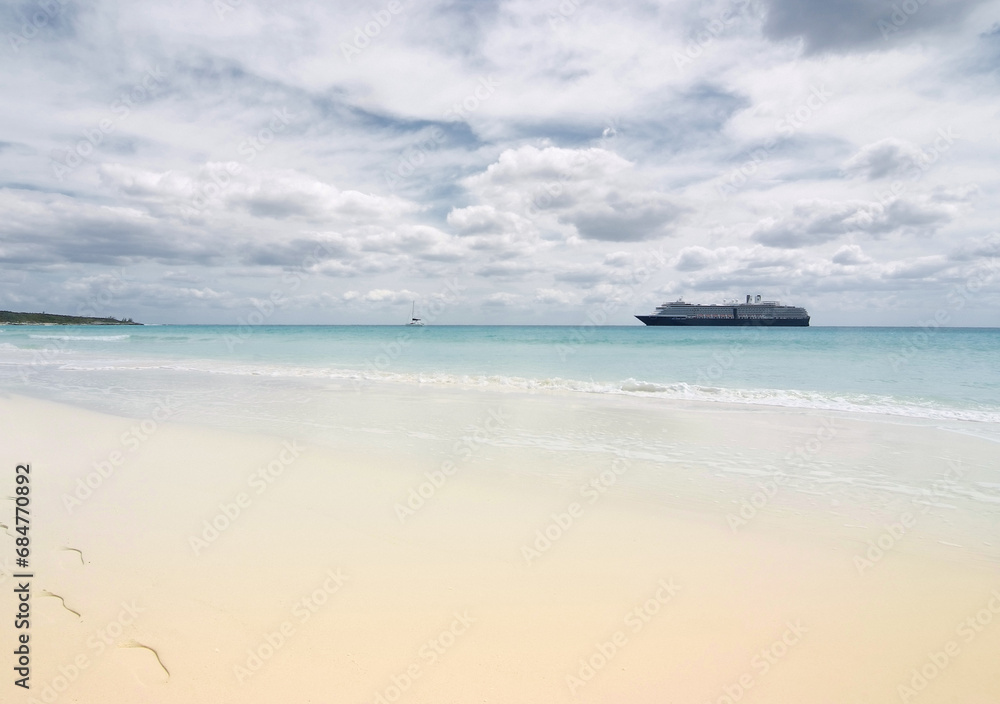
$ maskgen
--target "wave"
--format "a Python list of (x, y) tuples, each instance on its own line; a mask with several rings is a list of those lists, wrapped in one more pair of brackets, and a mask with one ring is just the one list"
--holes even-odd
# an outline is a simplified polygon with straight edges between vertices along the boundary
[(61, 335), (46, 335), (32, 334), (27, 337), (34, 339), (50, 339), (66, 341), (116, 341), (130, 338), (131, 336), (127, 334), (117, 335), (89, 336)]
[(579, 393), (620, 395), (677, 400), (781, 407), (900, 416), (912, 418), (1000, 423), (1000, 411), (951, 408), (923, 402), (869, 394), (844, 394), (794, 390), (768, 389), (748, 389), (702, 386), (682, 382), (672, 383), (655, 383), (631, 378), (618, 382), (600, 382), (555, 378), (532, 379), (516, 377), (433, 374), (402, 374), (365, 372), (361, 377), (371, 381), (388, 381), (455, 386), (491, 387), (531, 391), (563, 391)]
[(966, 421), (1000, 424), (1000, 409), (955, 408), (920, 400), (859, 393), (843, 393), (762, 388), (757, 389), (703, 386), (683, 382), (659, 383), (631, 378), (616, 382), (583, 381), (558, 377), (532, 378), (514, 376), (388, 371), (268, 365), (219, 364), (207, 361), (184, 363), (139, 363), (134, 361), (126, 364), (63, 364), (60, 369), (81, 371), (156, 370), (246, 376), (350, 381), (356, 384), (373, 383), (394, 383), (507, 391), (603, 394), (648, 398), (761, 406), (771, 406), (840, 412), (874, 414), (933, 420)]

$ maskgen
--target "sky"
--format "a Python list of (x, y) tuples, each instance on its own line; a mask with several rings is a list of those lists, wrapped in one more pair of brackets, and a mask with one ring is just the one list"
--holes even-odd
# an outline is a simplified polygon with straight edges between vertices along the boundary
[(679, 0), (672, 2), (569, 0), (391, 0), (320, 2), (252, 0), (178, 0), (169, 3), (45, 0), (2, 3), (0, 18), (0, 310), (123, 316), (150, 323), (394, 324), (408, 320), (412, 306), (431, 324), (630, 324), (666, 300), (712, 303), (753, 294), (808, 308), (815, 325), (1000, 325), (1000, 3), (996, 0)]

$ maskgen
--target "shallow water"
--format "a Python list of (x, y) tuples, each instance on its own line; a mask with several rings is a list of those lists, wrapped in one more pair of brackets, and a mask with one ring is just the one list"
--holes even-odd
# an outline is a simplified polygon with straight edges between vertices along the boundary
[(431, 326), (419, 328), (380, 326), (159, 326), (102, 328), (84, 327), (0, 326), (0, 388), (66, 390), (90, 385), (98, 378), (105, 389), (126, 381), (122, 372), (170, 371), (163, 383), (175, 385), (185, 373), (329, 380), (374, 381), (619, 394), (888, 414), (924, 418), (1000, 423), (1000, 329), (833, 328), (716, 328)]

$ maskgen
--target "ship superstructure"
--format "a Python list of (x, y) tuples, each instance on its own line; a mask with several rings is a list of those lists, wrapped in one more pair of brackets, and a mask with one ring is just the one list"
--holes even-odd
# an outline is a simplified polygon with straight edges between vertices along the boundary
[(770, 326), (808, 326), (810, 319), (808, 312), (802, 307), (781, 305), (779, 301), (765, 301), (759, 294), (755, 297), (748, 294), (745, 302), (731, 301), (720, 304), (707, 305), (687, 303), (681, 300), (660, 305), (652, 315), (634, 316), (648, 326), (747, 326), (751, 325)]

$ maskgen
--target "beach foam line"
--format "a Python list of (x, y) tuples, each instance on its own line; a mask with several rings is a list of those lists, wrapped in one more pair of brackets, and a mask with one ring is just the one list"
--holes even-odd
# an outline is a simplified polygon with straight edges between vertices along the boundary
[(631, 378), (615, 382), (584, 381), (558, 377), (532, 378), (498, 375), (455, 374), (440, 372), (396, 372), (335, 368), (265, 365), (222, 364), (206, 360), (192, 360), (182, 364), (151, 361), (146, 364), (130, 359), (126, 364), (106, 363), (88, 365), (78, 362), (61, 364), (60, 369), (71, 371), (164, 370), (242, 376), (256, 376), (326, 380), (347, 380), (356, 382), (413, 384), (446, 387), (525, 391), (546, 391), (613, 395), (760, 406), (772, 406), (827, 411), (886, 415), (929, 420), (964, 421), (1000, 424), (1000, 409), (976, 409), (948, 407), (928, 402), (861, 393), (835, 393), (799, 390), (731, 388), (693, 385), (685, 382), (659, 383)]
[(130, 338), (131, 336), (127, 334), (117, 335), (91, 336), (63, 335), (48, 335), (30, 334), (28, 337), (32, 339), (52, 339), (66, 341), (116, 341)]

